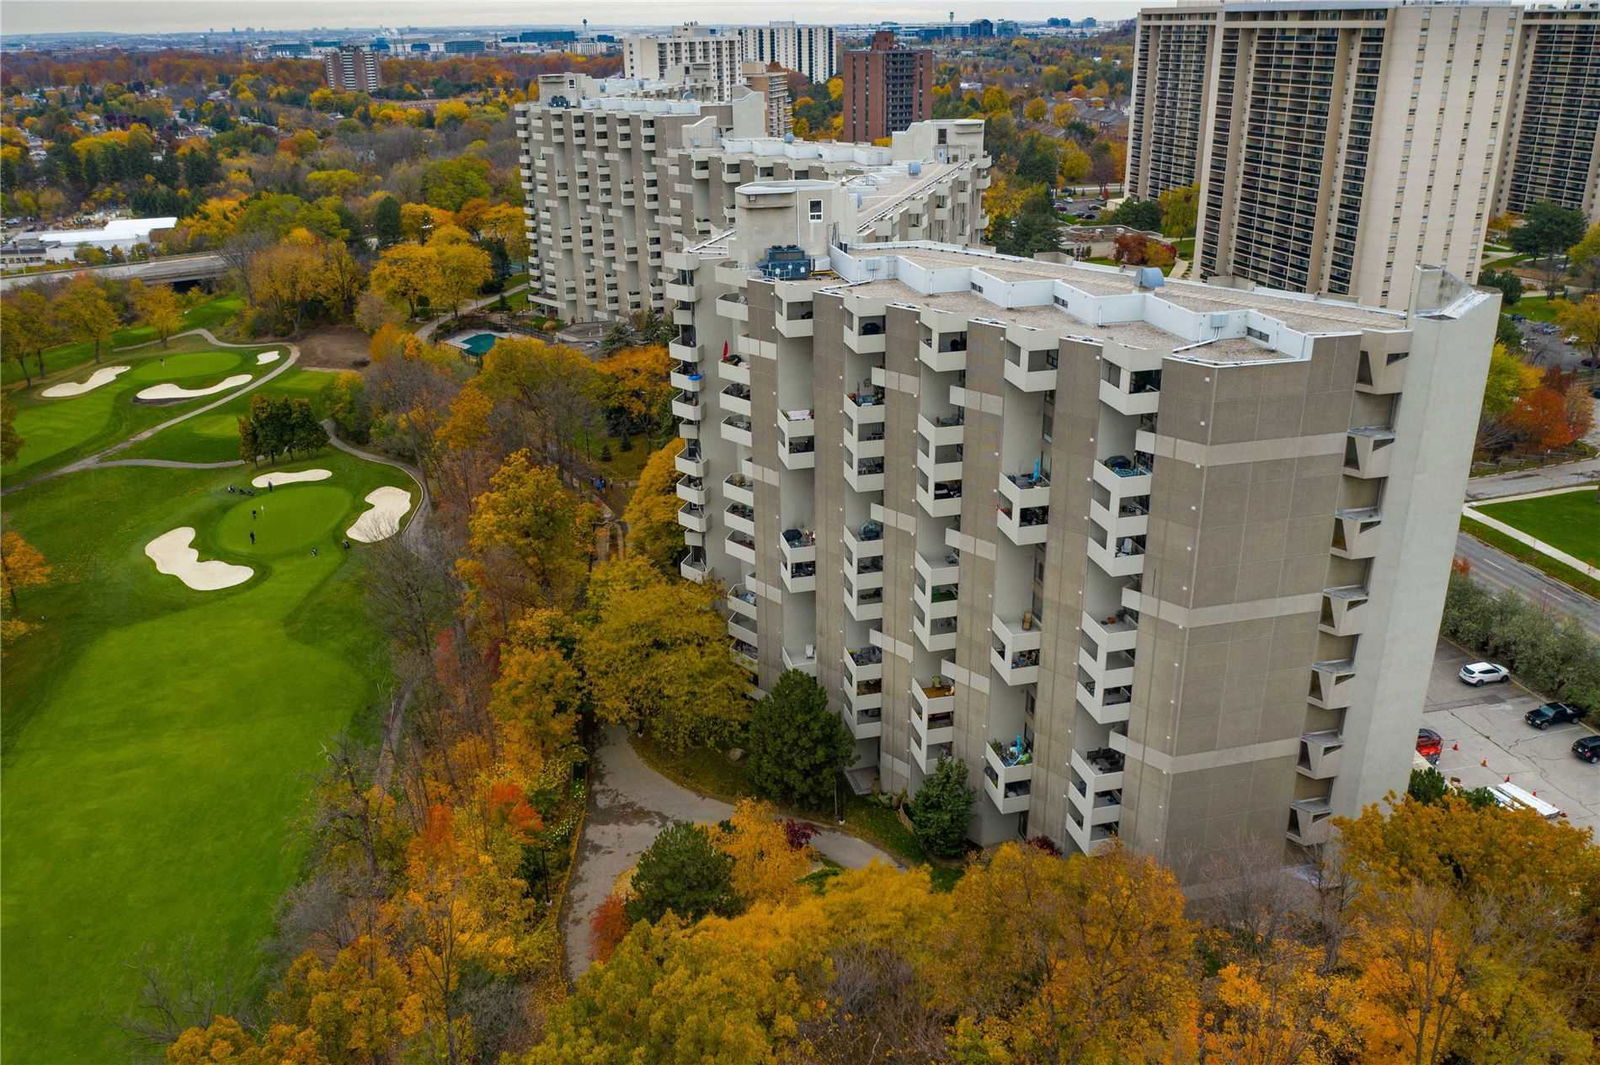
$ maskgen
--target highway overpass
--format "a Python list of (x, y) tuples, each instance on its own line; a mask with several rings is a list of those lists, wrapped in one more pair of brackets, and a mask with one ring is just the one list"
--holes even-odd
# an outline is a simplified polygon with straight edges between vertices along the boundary
[(209, 280), (220, 276), (226, 272), (226, 264), (222, 256), (216, 253), (201, 253), (189, 255), (162, 257), (133, 263), (115, 264), (0, 277), (0, 292), (7, 292), (45, 280), (69, 279), (79, 272), (101, 279), (138, 279), (148, 284)]

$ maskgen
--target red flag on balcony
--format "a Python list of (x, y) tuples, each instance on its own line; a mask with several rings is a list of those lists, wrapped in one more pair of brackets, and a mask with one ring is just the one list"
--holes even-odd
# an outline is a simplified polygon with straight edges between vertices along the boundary
[(729, 342), (725, 339), (722, 355), (722, 359), (726, 361), (730, 353)]

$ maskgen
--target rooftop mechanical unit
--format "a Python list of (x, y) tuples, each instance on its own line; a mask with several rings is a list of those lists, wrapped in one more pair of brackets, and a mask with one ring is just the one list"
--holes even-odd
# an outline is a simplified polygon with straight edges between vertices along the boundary
[(812, 267), (810, 256), (800, 246), (792, 245), (769, 246), (765, 257), (758, 264), (764, 278), (779, 280), (805, 280), (811, 275)]

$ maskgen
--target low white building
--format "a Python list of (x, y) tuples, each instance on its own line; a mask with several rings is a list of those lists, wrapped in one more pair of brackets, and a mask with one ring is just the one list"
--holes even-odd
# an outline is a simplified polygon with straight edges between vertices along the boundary
[(44, 261), (70, 261), (74, 259), (79, 248), (86, 245), (94, 246), (108, 252), (115, 248), (121, 248), (125, 253), (140, 243), (149, 243), (152, 232), (174, 227), (178, 221), (175, 216), (111, 219), (98, 228), (34, 231), (23, 234), (17, 239), (37, 241), (45, 245)]

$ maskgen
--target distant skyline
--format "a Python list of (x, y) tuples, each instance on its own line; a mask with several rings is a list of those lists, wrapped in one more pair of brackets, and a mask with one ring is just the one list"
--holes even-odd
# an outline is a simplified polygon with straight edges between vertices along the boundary
[[(456, 5), (427, 0), (348, 0), (336, 5), (310, 0), (268, 0), (231, 4), (184, 0), (7, 0), (0, 9), (0, 35), (77, 32), (122, 33), (187, 33), (252, 28), (271, 32), (362, 27), (455, 27), (511, 25), (577, 25), (586, 14), (591, 27), (666, 25), (684, 22), (761, 24), (780, 14), (792, 17), (801, 14), (789, 6), (755, 4), (745, 0), (710, 0), (651, 2), (602, 0), (579, 6), (511, 0), (482, 0)], [(956, 22), (1007, 18), (1032, 21), (1055, 17), (1117, 19), (1132, 17), (1145, 4), (1135, 0), (993, 0), (982, 4), (896, 0), (870, 4), (817, 0), (806, 5), (798, 22), (842, 24), (888, 21), (916, 22), (945, 21), (953, 10)]]

